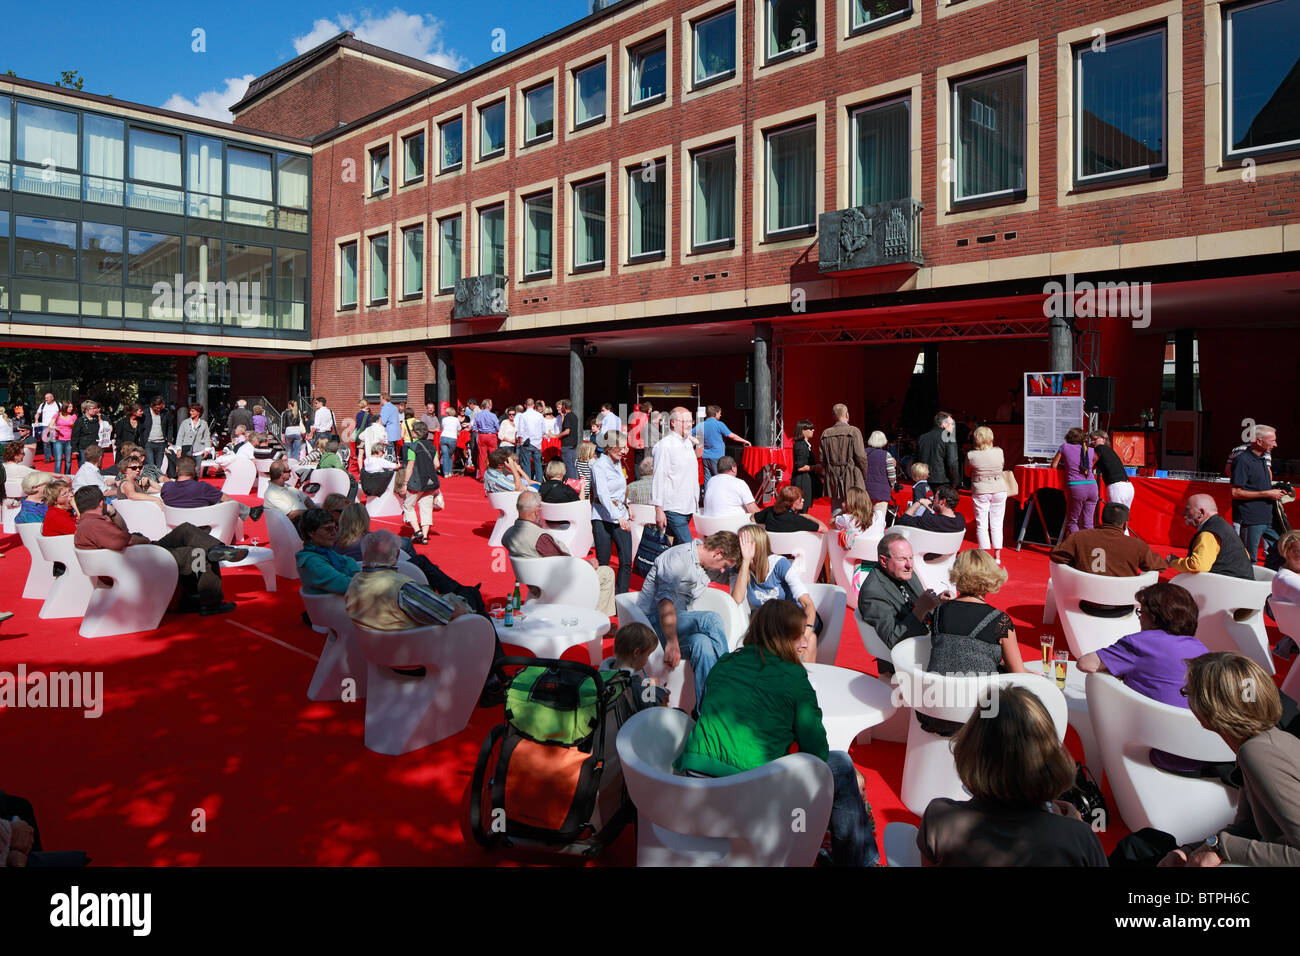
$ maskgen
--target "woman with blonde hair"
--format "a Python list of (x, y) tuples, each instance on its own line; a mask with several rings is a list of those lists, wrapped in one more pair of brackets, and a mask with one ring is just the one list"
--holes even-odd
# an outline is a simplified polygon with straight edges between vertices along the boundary
[(596, 454), (597, 448), (595, 442), (584, 439), (577, 445), (576, 460), (576, 466), (578, 478), (582, 483), (580, 494), (584, 500), (590, 500), (592, 460)]
[(1003, 450), (994, 446), (993, 430), (981, 425), (973, 431), (973, 450), (967, 454), (966, 472), (972, 479), (972, 497), (976, 518), (978, 546), (985, 551), (991, 549), (997, 564), (1001, 565), (1005, 508), (1008, 492), (1003, 474), (1005, 463)]
[(740, 543), (741, 555), (731, 593), (736, 604), (749, 607), (751, 613), (772, 600), (786, 600), (802, 606), (805, 618), (805, 635), (808, 644), (802, 660), (809, 663), (816, 663), (816, 643), (823, 626), (812, 599), (789, 558), (782, 556), (772, 559), (766, 531), (761, 526), (752, 524), (741, 528), (738, 535)]
[(966, 550), (959, 554), (950, 573), (950, 580), (958, 595), (955, 599), (941, 604), (935, 611), (931, 654), (928, 671), (942, 674), (1025, 673), (1013, 623), (1008, 615), (987, 603), (986, 596), (997, 591), (1007, 579), (1007, 573), (983, 550)]
[(884, 529), (888, 505), (892, 496), (892, 490), (896, 482), (897, 465), (895, 460), (887, 451), (888, 440), (882, 431), (876, 430), (870, 433), (866, 443), (867, 468), (864, 477), (865, 490), (874, 503), (873, 527), (880, 531)]
[(370, 532), (370, 518), (365, 506), (359, 503), (350, 503), (344, 507), (338, 516), (338, 530), (333, 550), (352, 558), (360, 563), (362, 559), (361, 554), (362, 539)]
[(840, 514), (835, 518), (834, 526), (842, 532), (840, 542), (845, 549), (851, 548), (854, 540), (860, 535), (868, 532), (873, 527), (874, 513), (872, 501), (867, 491), (861, 488), (850, 488), (846, 491)]
[(1027, 688), (1012, 686), (1000, 690), (996, 708), (977, 708), (957, 734), (953, 748), (956, 771), (971, 799), (962, 801), (939, 797), (932, 800), (924, 812), (917, 840), (924, 865), (963, 867), (1060, 866), (1107, 866), (1102, 847), (1090, 825), (1082, 821), (1077, 810), (1059, 797), (1074, 785), (1076, 765), (1060, 742), (1052, 718), (1039, 698)]
[(1178, 847), (1161, 860), (1161, 866), (1216, 866), (1223, 862), (1252, 866), (1300, 866), (1300, 740), (1276, 726), (1283, 713), (1279, 693), (1270, 676), (1254, 660), (1228, 652), (1215, 652), (1188, 660), (1185, 693), (1189, 707), (1203, 727), (1219, 735), (1236, 756), (1242, 783), (1234, 821), (1202, 842)]
[(700, 715), (674, 768), (688, 776), (723, 777), (754, 769), (788, 754), (792, 743), (798, 743), (800, 752), (820, 758), (830, 766), (834, 782), (834, 798), (830, 821), (833, 866), (873, 866), (878, 858), (873, 824), (858, 785), (855, 768), (847, 752), (829, 750), (816, 693), (801, 661), (807, 649), (808, 637), (805, 615), (798, 605), (782, 599), (764, 603), (752, 616), (741, 648), (721, 658), (709, 673), (707, 692), (700, 704)]

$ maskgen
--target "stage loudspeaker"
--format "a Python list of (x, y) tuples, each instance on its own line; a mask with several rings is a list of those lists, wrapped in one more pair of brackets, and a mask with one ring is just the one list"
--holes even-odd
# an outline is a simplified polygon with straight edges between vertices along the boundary
[(740, 382), (735, 384), (735, 398), (734, 407), (738, 410), (752, 410), (753, 406), (753, 392), (752, 385), (747, 382)]
[(1111, 414), (1114, 410), (1114, 397), (1115, 379), (1111, 377), (1088, 377), (1085, 382), (1085, 411), (1089, 413)]

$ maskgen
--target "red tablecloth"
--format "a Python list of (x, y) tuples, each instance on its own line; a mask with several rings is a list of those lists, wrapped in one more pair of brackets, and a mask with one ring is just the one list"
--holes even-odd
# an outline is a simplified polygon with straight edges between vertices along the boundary
[(757, 446), (746, 446), (742, 453), (742, 467), (745, 473), (756, 477), (764, 467), (771, 465), (782, 469), (782, 486), (789, 484), (793, 467), (792, 460), (792, 449)]
[[(468, 429), (461, 429), (457, 435), (457, 442), (458, 448), (463, 449), (468, 448), (470, 437), (470, 433)], [(434, 431), (431, 436), (432, 440), (436, 443), (440, 443), (441, 431)]]
[[(1131, 532), (1152, 545), (1169, 545), (1186, 549), (1195, 530), (1185, 524), (1182, 516), (1184, 504), (1191, 494), (1205, 493), (1213, 497), (1225, 519), (1231, 521), (1231, 485), (1227, 482), (1216, 482), (1138, 477), (1129, 477), (1135, 491), (1129, 524)], [(1019, 487), (1017, 499), (1023, 508), (1029, 504), (1034, 493), (1042, 488), (1052, 488), (1064, 492), (1064, 481), (1060, 469), (1022, 466), (1014, 468)], [(1285, 507), (1293, 527), (1300, 523), (1300, 500)], [(1101, 501), (1107, 500), (1103, 486)]]
[(542, 436), (541, 453), (544, 461), (548, 461), (561, 455), (561, 440), (555, 436)]

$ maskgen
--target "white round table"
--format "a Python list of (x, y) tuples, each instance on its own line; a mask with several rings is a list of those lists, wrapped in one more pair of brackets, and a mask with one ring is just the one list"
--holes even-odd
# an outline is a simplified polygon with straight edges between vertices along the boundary
[(821, 708), (829, 749), (847, 751), (860, 732), (885, 722), (896, 710), (890, 683), (855, 670), (817, 663), (807, 663), (805, 667)]
[(492, 618), (496, 633), (502, 644), (522, 648), (538, 657), (552, 659), (560, 658), (570, 647), (586, 644), (592, 666), (599, 666), (602, 658), (602, 639), (610, 629), (609, 618), (594, 610), (575, 606), (532, 603), (523, 606), (524, 620), (506, 628), (503, 619)]
[[(1101, 756), (1089, 713), (1085, 687), (1086, 675), (1078, 669), (1076, 661), (1067, 661), (1066, 685), (1063, 692), (1067, 702), (1067, 724), (1076, 730), (1084, 751), (1084, 762), (1097, 781), (1101, 781), (1103, 768)], [(1045, 671), (1041, 660), (1024, 662), (1026, 671), (1041, 675)]]

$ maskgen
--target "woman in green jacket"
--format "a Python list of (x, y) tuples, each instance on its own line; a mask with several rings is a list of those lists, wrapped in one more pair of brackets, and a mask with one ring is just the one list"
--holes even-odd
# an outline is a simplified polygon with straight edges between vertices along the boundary
[(872, 866), (879, 858), (873, 825), (859, 788), (856, 771), (847, 752), (829, 750), (817, 698), (801, 660), (808, 640), (804, 610), (788, 600), (771, 600), (754, 611), (742, 648), (721, 658), (710, 673), (708, 689), (698, 721), (674, 767), (689, 775), (716, 777), (745, 772), (786, 755), (792, 743), (797, 743), (800, 751), (826, 760), (834, 778), (834, 796), (830, 824), (832, 843), (831, 863), (838, 866)]

